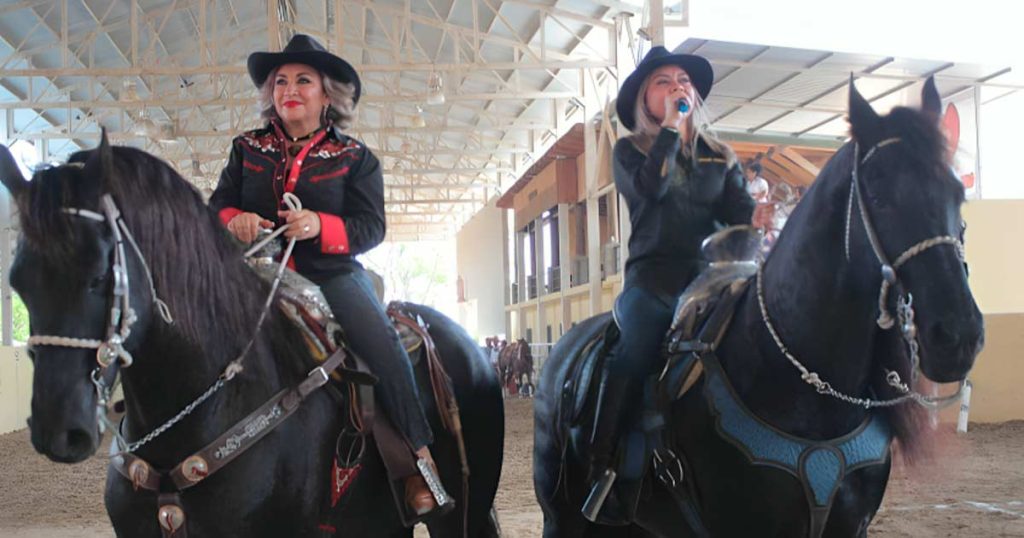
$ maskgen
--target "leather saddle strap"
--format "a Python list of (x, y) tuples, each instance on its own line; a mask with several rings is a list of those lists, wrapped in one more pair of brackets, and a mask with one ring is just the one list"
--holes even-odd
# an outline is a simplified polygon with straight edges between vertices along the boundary
[(455, 423), (458, 415), (453, 419), (450, 407), (455, 401), (451, 388), (451, 382), (441, 363), (436, 347), (428, 331), (420, 322), (404, 312), (396, 303), (390, 303), (387, 313), (397, 322), (406, 326), (415, 333), (423, 340), (429, 375), (431, 381), (433, 396), (439, 408), (446, 411), (441, 414), (442, 424), (448, 432), (455, 433), (457, 427)]
[[(349, 419), (357, 431), (367, 435), (371, 433), (375, 418), (375, 406), (374, 385), (376, 378), (369, 373), (369, 368), (363, 360), (357, 355), (353, 353), (347, 356), (355, 368), (351, 370), (345, 369), (345, 378), (354, 380), (349, 385)], [(373, 383), (365, 383), (357, 382), (348, 372), (365, 376), (369, 376), (373, 379)]]
[(731, 322), (737, 302), (742, 295), (750, 280), (742, 280), (730, 284), (722, 293), (710, 317), (705, 323), (697, 337), (698, 341), (708, 344), (708, 348), (702, 351), (714, 351), (717, 347)]
[(295, 387), (282, 390), (276, 394), (268, 401), (232, 427), (214, 441), (185, 459), (170, 472), (170, 476), (177, 489), (183, 490), (195, 485), (216, 472), (232, 461), (273, 430), (298, 409), (303, 400), (311, 393), (326, 384), (330, 377), (330, 373), (339, 367), (346, 356), (345, 350), (340, 348), (321, 365), (310, 371), (305, 380)]

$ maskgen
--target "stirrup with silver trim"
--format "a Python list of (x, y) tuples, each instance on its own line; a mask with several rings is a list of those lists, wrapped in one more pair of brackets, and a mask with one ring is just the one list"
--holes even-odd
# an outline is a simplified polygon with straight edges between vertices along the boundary
[(453, 507), (455, 503), (454, 499), (450, 496), (444, 488), (440, 478), (427, 458), (418, 458), (416, 465), (437, 505), (437, 511), (442, 513)]

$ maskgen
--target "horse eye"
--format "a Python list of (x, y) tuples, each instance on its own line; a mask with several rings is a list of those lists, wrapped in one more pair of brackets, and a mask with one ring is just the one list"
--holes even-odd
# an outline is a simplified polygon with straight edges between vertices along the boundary
[(89, 283), (89, 291), (96, 291), (104, 288), (107, 280), (107, 275), (102, 275), (92, 279)]

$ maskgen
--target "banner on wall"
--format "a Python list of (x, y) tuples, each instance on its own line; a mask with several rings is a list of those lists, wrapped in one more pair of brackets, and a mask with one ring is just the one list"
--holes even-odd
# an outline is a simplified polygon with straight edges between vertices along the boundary
[(942, 126), (947, 138), (947, 147), (954, 172), (960, 180), (964, 187), (967, 199), (980, 199), (980, 188), (977, 165), (977, 122), (975, 100), (975, 93), (972, 89), (953, 96), (946, 100), (942, 122)]

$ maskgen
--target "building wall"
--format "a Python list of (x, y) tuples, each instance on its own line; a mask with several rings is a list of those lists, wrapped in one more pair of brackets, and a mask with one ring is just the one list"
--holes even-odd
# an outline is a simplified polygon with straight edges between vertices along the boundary
[(505, 248), (501, 211), (491, 202), (462, 227), (456, 235), (456, 268), (463, 285), (465, 301), (459, 305), (460, 322), (473, 337), (479, 341), (488, 336), (505, 333), (504, 308), (504, 284), (505, 280), (501, 249)]
[(1024, 419), (1024, 395), (1020, 389), (1024, 384), (1024, 361), (1020, 360), (1020, 354), (1024, 346), (1024, 313), (985, 314), (985, 348), (979, 356), (969, 377), (973, 387), (970, 408), (970, 421), (975, 422), (996, 422)]
[(26, 427), (26, 420), (30, 413), (30, 404), (32, 381), (32, 364), (24, 347), (1, 346), (0, 351), (0, 434), (24, 428)]
[(1024, 347), (1024, 280), (1021, 276), (1021, 259), (1024, 255), (1017, 246), (1024, 235), (1024, 200), (979, 200), (968, 202), (963, 209), (963, 216), (968, 225), (965, 242), (972, 292), (986, 320), (985, 346), (970, 376), (973, 387), (970, 414), (971, 421), (988, 422), (1024, 419), (1024, 396), (1021, 391), (1024, 381), (1024, 363), (1019, 355)]
[(1021, 260), (1024, 256), (1019, 246), (1024, 234), (1024, 200), (978, 200), (965, 203), (962, 214), (968, 226), (965, 241), (971, 288), (982, 312), (986, 314), (1009, 313), (1024, 313), (1024, 278), (1021, 273)]

